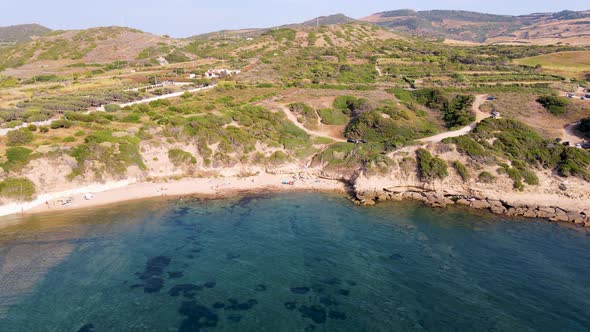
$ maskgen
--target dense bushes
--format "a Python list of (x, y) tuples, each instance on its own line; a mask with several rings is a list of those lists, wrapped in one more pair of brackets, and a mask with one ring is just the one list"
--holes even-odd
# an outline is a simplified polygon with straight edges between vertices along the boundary
[(541, 96), (536, 100), (548, 111), (555, 116), (564, 114), (566, 107), (570, 102), (566, 98), (548, 95), (546, 96)]
[(21, 201), (28, 201), (32, 200), (36, 192), (35, 185), (33, 182), (26, 178), (8, 178), (0, 183), (0, 196), (10, 199)]
[(97, 176), (101, 176), (107, 174), (118, 176), (125, 174), (128, 167), (134, 165), (141, 169), (146, 169), (138, 147), (139, 139), (127, 136), (121, 137), (114, 137), (111, 131), (98, 131), (91, 135), (87, 136), (84, 143), (78, 146), (72, 151), (72, 156), (77, 160), (77, 165), (69, 176), (70, 179), (83, 174), (91, 167)]
[(320, 109), (318, 112), (320, 115), (322, 123), (328, 125), (345, 125), (349, 122), (350, 118), (340, 109)]
[(452, 164), (452, 165), (456, 172), (457, 172), (464, 182), (468, 181), (470, 177), (469, 174), (469, 173), (465, 165), (459, 161), (454, 161)]
[[(475, 99), (475, 97), (471, 95), (458, 95), (451, 99), (440, 89), (423, 89), (415, 92), (414, 94), (417, 102), (429, 108), (441, 111), (443, 120), (444, 120), (448, 128), (453, 128), (467, 125), (476, 120), (470, 109)], [(407, 99), (407, 95), (401, 96)]]
[(453, 137), (444, 139), (442, 142), (447, 144), (451, 143), (456, 145), (457, 151), (470, 157), (474, 160), (485, 163), (492, 161), (495, 159), (489, 151), (476, 141), (469, 136), (465, 135), (463, 136)]
[(191, 163), (194, 164), (196, 163), (196, 158), (190, 153), (180, 149), (175, 148), (168, 150), (168, 157), (170, 161), (173, 164), (177, 167)]
[(576, 128), (581, 132), (586, 134), (590, 134), (590, 117), (589, 117), (581, 120), (579, 126)]
[(453, 128), (467, 125), (472, 122), (475, 121), (475, 117), (472, 113), (470, 109), (475, 99), (475, 97), (471, 95), (458, 95), (449, 103), (442, 110), (443, 114), (443, 118), (448, 128)]
[(74, 123), (70, 121), (65, 119), (61, 119), (59, 120), (55, 120), (50, 124), (50, 128), (53, 129), (66, 128), (70, 128), (73, 124)]
[(496, 177), (490, 173), (486, 171), (482, 171), (478, 176), (478, 182), (489, 184), (495, 183)]
[(13, 130), (8, 132), (7, 135), (7, 145), (11, 146), (24, 145), (25, 145), (32, 142), (34, 138), (34, 134), (29, 130), (26, 128), (21, 128), (23, 129)]
[(443, 160), (439, 158), (434, 156), (427, 150), (421, 148), (416, 151), (416, 154), (418, 165), (419, 174), (421, 179), (426, 182), (430, 182), (436, 179), (443, 179), (448, 176), (447, 163)]
[(7, 161), (0, 165), (5, 171), (19, 171), (29, 163), (32, 152), (32, 150), (26, 148), (20, 147), (12, 147), (7, 149), (6, 153), (6, 157)]

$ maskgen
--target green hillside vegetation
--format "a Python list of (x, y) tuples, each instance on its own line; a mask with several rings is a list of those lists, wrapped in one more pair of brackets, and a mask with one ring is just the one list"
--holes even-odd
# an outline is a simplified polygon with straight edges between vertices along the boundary
[(31, 40), (31, 37), (38, 36), (42, 36), (50, 32), (52, 30), (37, 24), (24, 24), (22, 25), (16, 25), (10, 26), (0, 27), (0, 48), (2, 45), (9, 46), (18, 43), (26, 42)]
[(475, 161), (484, 163), (497, 162), (497, 158), (510, 161), (512, 168), (501, 165), (502, 173), (507, 174), (515, 181), (515, 188), (522, 189), (519, 179), (524, 178), (528, 184), (537, 184), (538, 180), (530, 171), (542, 169), (556, 170), (563, 177), (576, 176), (590, 182), (590, 173), (588, 169), (590, 162), (590, 153), (581, 149), (563, 146), (541, 136), (525, 124), (511, 119), (485, 119), (469, 135), (445, 140), (444, 142), (456, 144), (458, 151), (470, 157)]

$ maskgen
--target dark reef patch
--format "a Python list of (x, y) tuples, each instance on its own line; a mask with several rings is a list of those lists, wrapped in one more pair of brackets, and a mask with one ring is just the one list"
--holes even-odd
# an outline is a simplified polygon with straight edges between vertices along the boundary
[(347, 280), (346, 283), (351, 286), (356, 286), (357, 284), (357, 282), (351, 280)]
[(225, 310), (233, 310), (238, 311), (249, 310), (257, 304), (259, 302), (255, 299), (250, 299), (245, 302), (241, 303), (237, 300), (232, 298), (233, 299), (228, 299), (229, 305), (225, 305)]
[(171, 257), (162, 256), (159, 256), (148, 259), (145, 267), (143, 272), (138, 274), (139, 279), (145, 280), (154, 276), (161, 276), (165, 268), (169, 265), (171, 261)]
[(299, 308), (299, 312), (300, 312), (302, 317), (311, 319), (313, 321), (317, 324), (321, 324), (325, 323), (327, 318), (327, 314), (325, 308), (322, 307), (317, 305), (308, 306), (304, 305)]
[(321, 281), (321, 282), (329, 285), (339, 285), (343, 282), (340, 279), (336, 278), (330, 278), (326, 279)]
[(220, 302), (216, 302), (213, 304), (213, 308), (216, 309), (221, 309), (225, 307), (225, 303)]
[(194, 301), (187, 301), (183, 302), (178, 312), (182, 315), (188, 317), (183, 320), (180, 327), (177, 331), (184, 332), (195, 331), (199, 331), (203, 328), (216, 327), (218, 323), (218, 315), (214, 312), (208, 308), (202, 305), (198, 304)]
[(296, 309), (296, 302), (287, 302), (283, 304), (287, 310), (292, 310)]
[(320, 296), (319, 301), (322, 304), (326, 306), (328, 306), (339, 305), (339, 304), (333, 296), (327, 295), (323, 295), (325, 296)]
[(350, 290), (344, 289), (339, 289), (338, 292), (340, 295), (347, 296), (350, 294)]
[(237, 259), (241, 257), (241, 255), (236, 253), (228, 253), (226, 256), (226, 257), (228, 260), (232, 260)]
[(94, 332), (95, 330), (95, 326), (91, 323), (89, 323), (84, 325), (77, 330), (77, 332)]
[(325, 289), (324, 286), (320, 285), (313, 285), (311, 289), (312, 289), (314, 293), (316, 293), (320, 294), (324, 293)]
[(182, 278), (184, 276), (184, 272), (182, 271), (171, 271), (173, 272), (168, 272), (169, 279), (173, 279)]
[(303, 295), (301, 294), (307, 294), (310, 290), (310, 288), (308, 287), (293, 287), (290, 289), (292, 293), (297, 294)]
[(256, 284), (255, 291), (260, 292), (266, 291), (267, 290), (267, 286), (263, 284), (258, 284), (257, 286)]
[(232, 322), (233, 323), (237, 323), (241, 321), (242, 317), (242, 315), (238, 314), (231, 314), (227, 316), (228, 321)]
[(154, 276), (144, 281), (144, 292), (147, 293), (152, 293), (159, 292), (164, 286), (164, 279), (159, 277)]
[(194, 293), (203, 289), (203, 286), (191, 284), (178, 284), (180, 285), (176, 285), (169, 290), (168, 294), (171, 296), (176, 297), (180, 295), (182, 293), (184, 297), (191, 298), (195, 298), (193, 297), (197, 294)]
[(216, 286), (216, 282), (214, 281), (208, 281), (210, 282), (206, 282), (203, 286), (207, 288), (214, 288)]
[(338, 311), (329, 311), (329, 318), (334, 319), (341, 320), (345, 320), (347, 317), (345, 313)]
[(399, 260), (404, 258), (404, 256), (398, 253), (396, 253), (391, 255), (390, 254), (389, 259), (395, 260)]

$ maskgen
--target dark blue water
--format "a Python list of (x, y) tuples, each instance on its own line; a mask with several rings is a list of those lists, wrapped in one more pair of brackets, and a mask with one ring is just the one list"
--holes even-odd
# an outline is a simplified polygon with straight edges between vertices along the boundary
[(260, 197), (254, 196), (218, 201), (191, 200), (177, 201), (149, 201), (123, 204), (107, 208), (1, 220), (0, 237), (0, 331), (407, 331), (588, 331), (590, 327), (590, 237), (586, 231), (540, 221), (511, 220), (465, 210), (436, 210), (409, 203), (381, 204), (374, 208), (356, 207), (340, 196), (298, 193)]

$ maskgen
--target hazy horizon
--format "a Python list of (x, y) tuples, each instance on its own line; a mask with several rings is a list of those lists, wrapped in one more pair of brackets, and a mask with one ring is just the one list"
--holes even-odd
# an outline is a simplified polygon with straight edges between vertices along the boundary
[(132, 0), (125, 2), (106, 0), (99, 2), (76, 2), (72, 0), (58, 0), (50, 2), (41, 2), (37, 0), (23, 0), (18, 2), (4, 3), (0, 8), (0, 26), (35, 23), (57, 30), (64, 29), (82, 29), (100, 26), (125, 26), (161, 35), (170, 35), (174, 37), (187, 37), (192, 35), (222, 30), (253, 28), (260, 28), (300, 22), (319, 16), (324, 16), (341, 13), (356, 19), (378, 12), (409, 8), (417, 10), (462, 10), (504, 15), (521, 15), (542, 12), (556, 12), (564, 10), (588, 10), (581, 2), (565, 0), (558, 2), (525, 0), (515, 4), (514, 1), (500, 0), (494, 2), (463, 0), (446, 1), (442, 3), (430, 0), (422, 1), (418, 4), (414, 1), (398, 1), (393, 5), (386, 1), (380, 0), (363, 3), (351, 0), (318, 2), (309, 0), (256, 0), (246, 3), (229, 0), (221, 0), (214, 3), (200, 1), (195, 3), (185, 0), (170, 0), (165, 3), (161, 2)]

